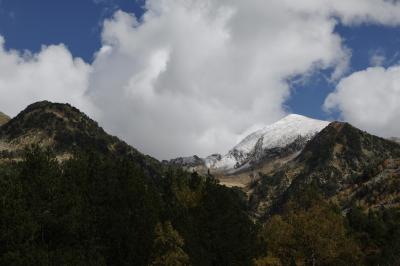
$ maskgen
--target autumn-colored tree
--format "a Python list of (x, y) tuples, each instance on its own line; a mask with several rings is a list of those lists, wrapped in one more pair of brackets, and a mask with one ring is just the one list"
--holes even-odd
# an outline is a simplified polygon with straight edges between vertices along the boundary
[(190, 264), (189, 256), (185, 253), (183, 249), (184, 245), (184, 241), (177, 231), (173, 228), (171, 223), (168, 221), (164, 223), (158, 223), (155, 229), (155, 238), (153, 248), (153, 252), (152, 261), (150, 265), (155, 266), (185, 266)]
[(266, 246), (266, 256), (256, 261), (257, 265), (356, 265), (360, 263), (361, 256), (361, 252), (354, 240), (347, 235), (343, 216), (324, 201), (319, 204), (316, 204), (307, 210), (299, 210), (291, 211), (281, 216), (279, 215), (273, 216), (264, 227), (261, 234)]
[(260, 236), (262, 238), (261, 241), (264, 242), (267, 249), (267, 256), (256, 260), (256, 265), (261, 266), (286, 265), (290, 263), (290, 259), (292, 256), (292, 250), (295, 243), (293, 238), (294, 230), (293, 226), (287, 222), (283, 220), (282, 216), (277, 215), (272, 217), (269, 221), (264, 227)]
[(305, 265), (356, 265), (360, 261), (361, 251), (354, 241), (347, 235), (343, 217), (340, 212), (335, 211), (327, 204), (321, 204), (315, 205), (308, 210), (289, 214), (287, 220), (294, 228), (294, 238), (297, 243), (297, 260), (303, 261)]

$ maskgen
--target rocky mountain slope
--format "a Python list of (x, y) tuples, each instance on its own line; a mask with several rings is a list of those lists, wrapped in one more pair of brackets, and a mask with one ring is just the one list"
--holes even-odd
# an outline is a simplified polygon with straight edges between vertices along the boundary
[(98, 124), (82, 112), (68, 104), (53, 103), (46, 101), (42, 101), (30, 105), (15, 117), (0, 127), (0, 159), (18, 159), (24, 150), (32, 145), (37, 145), (43, 148), (48, 148), (55, 152), (59, 160), (69, 159), (74, 152), (95, 150), (101, 153), (115, 156), (124, 155), (128, 155), (137, 161), (142, 165), (150, 169), (152, 165), (160, 163), (157, 160), (142, 154), (135, 149), (119, 139), (106, 133)]
[(256, 215), (264, 215), (277, 210), (288, 200), (301, 191), (302, 186), (315, 185), (327, 198), (336, 202), (344, 208), (348, 207), (354, 204), (369, 208), (374, 208), (400, 206), (400, 145), (395, 144), (391, 141), (371, 135), (356, 128), (347, 123), (332, 122), (309, 142), (297, 157), (273, 172), (263, 174), (261, 178), (253, 183), (250, 192), (251, 204)]
[(8, 122), (10, 119), (8, 116), (1, 112), (0, 113), (0, 126)]

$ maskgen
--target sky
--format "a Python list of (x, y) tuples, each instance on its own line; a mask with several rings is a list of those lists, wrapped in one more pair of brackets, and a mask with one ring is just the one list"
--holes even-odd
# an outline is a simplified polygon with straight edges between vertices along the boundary
[(319, 119), (347, 121), (360, 128), (383, 137), (400, 136), (398, 121), (400, 117), (400, 2), (385, 0), (246, 0), (82, 0), (78, 1), (56, 0), (0, 0), (0, 110), (14, 117), (29, 104), (41, 100), (70, 103), (88, 114), (109, 132), (123, 139), (144, 153), (163, 159), (196, 154), (202, 156), (217, 152), (224, 153), (251, 131), (276, 121), (290, 113), (296, 113)]

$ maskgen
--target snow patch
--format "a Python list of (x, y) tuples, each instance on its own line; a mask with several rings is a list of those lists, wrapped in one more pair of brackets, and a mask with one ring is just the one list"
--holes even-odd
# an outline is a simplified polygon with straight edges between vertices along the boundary
[[(219, 160), (209, 161), (206, 167), (222, 170), (226, 170), (233, 169), (239, 166), (249, 158), (254, 152), (257, 146), (257, 150), (263, 150), (275, 148), (282, 148), (292, 143), (300, 137), (309, 140), (315, 135), (327, 126), (331, 122), (313, 119), (301, 115), (291, 114), (278, 121), (252, 133), (246, 137)], [(262, 145), (260, 148), (259, 146), (262, 141)]]

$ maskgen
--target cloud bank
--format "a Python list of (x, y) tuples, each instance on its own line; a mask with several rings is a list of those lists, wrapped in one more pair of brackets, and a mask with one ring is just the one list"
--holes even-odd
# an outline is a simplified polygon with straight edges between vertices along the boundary
[(400, 66), (394, 66), (386, 69), (382, 67), (372, 67), (362, 71), (356, 72), (345, 78), (340, 81), (335, 91), (329, 95), (325, 101), (324, 107), (328, 110), (339, 110), (344, 120), (348, 121), (356, 126), (376, 134), (387, 137), (400, 136), (400, 128), (399, 124), (400, 112)]
[[(29, 103), (42, 99), (72, 103), (99, 121), (108, 131), (119, 136), (140, 150), (161, 159), (192, 154), (206, 155), (213, 152), (223, 152), (230, 148), (247, 129), (272, 122), (282, 117), (286, 112), (283, 104), (290, 95), (288, 80), (293, 77), (309, 74), (322, 69), (332, 69), (332, 81), (340, 79), (347, 70), (351, 53), (343, 44), (340, 36), (333, 31), (338, 22), (348, 25), (367, 23), (397, 25), (400, 21), (400, 5), (390, 1), (363, 0), (343, 1), (313, 0), (292, 1), (238, 0), (147, 0), (145, 14), (139, 19), (133, 15), (120, 11), (104, 22), (102, 34), (102, 48), (96, 52), (94, 62), (90, 65), (72, 56), (64, 45), (44, 47), (38, 54), (20, 53), (0, 48), (0, 108), (12, 115)], [(342, 82), (334, 94), (327, 99), (326, 108), (340, 107), (345, 117), (348, 113), (339, 98), (340, 91), (347, 91)]]

